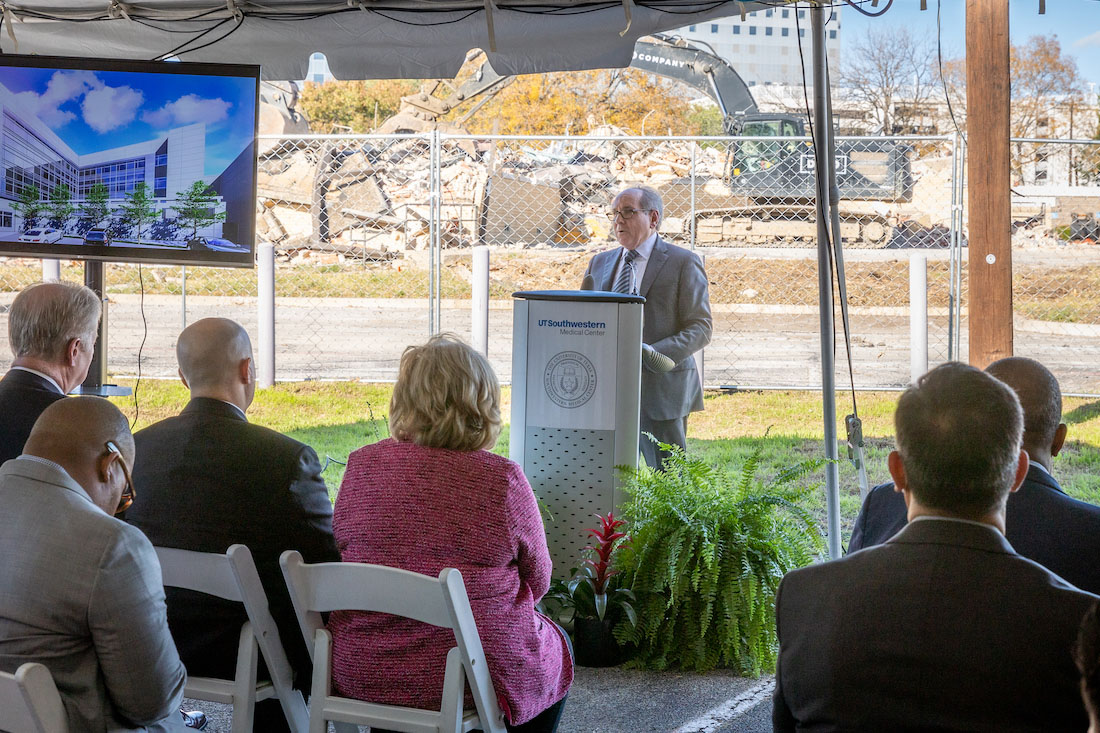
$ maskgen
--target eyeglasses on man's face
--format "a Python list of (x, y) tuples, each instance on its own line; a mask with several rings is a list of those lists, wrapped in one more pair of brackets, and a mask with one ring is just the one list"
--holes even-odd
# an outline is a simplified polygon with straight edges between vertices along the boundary
[(640, 212), (646, 212), (654, 210), (652, 209), (641, 209), (625, 208), (617, 210), (613, 209), (606, 213), (608, 219), (614, 222), (617, 217), (621, 217), (625, 220), (629, 220), (636, 214)]
[(132, 506), (135, 495), (131, 474), (119, 448), (113, 441), (107, 441), (105, 445), (107, 452), (118, 455), (118, 461), (121, 466), (125, 480), (125, 485), (120, 500), (119, 504), (115, 511), (116, 515), (122, 513)]

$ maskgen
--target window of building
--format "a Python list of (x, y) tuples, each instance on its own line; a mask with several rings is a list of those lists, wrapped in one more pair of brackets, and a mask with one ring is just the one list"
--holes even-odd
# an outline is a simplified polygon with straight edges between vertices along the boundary
[(713, 34), (717, 34), (718, 32), (718, 24), (711, 24), (711, 33)]
[(782, 18), (787, 19), (785, 18), (789, 18), (789, 10), (787, 9), (783, 9), (782, 12)]
[(756, 35), (757, 33), (757, 27), (755, 26), (749, 26), (749, 34), (752, 35)]
[(734, 35), (738, 35), (741, 33), (741, 29), (739, 25), (735, 25), (731, 28), (733, 28), (733, 33)]
[(789, 32), (790, 28), (784, 27), (781, 29), (781, 34), (784, 38), (785, 37), (789, 36)]
[(807, 16), (805, 16), (805, 11), (803, 10), (799, 10), (798, 13), (798, 17), (799, 19), (803, 19)]
[(167, 157), (167, 153), (163, 154), (157, 154), (155, 157), (155, 165), (160, 166), (168, 164)]
[(804, 38), (806, 33), (806, 29), (799, 29), (799, 36), (800, 38)]
[(689, 25), (689, 32), (696, 32), (696, 27), (695, 25), (691, 25), (690, 27)]
[(829, 33), (829, 38), (832, 39), (836, 39), (837, 35), (837, 31), (835, 30), (830, 30)]
[(0, 212), (0, 228), (5, 229), (9, 229), (13, 228), (13, 214), (9, 211)]
[(837, 17), (837, 13), (833, 10), (830, 14), (829, 21), (835, 21)]
[(768, 36), (772, 36), (773, 34), (773, 29), (771, 26), (767, 26), (766, 28), (765, 26), (765, 35)]
[(773, 9), (769, 9), (765, 11), (765, 16), (768, 17), (772, 17), (774, 12), (774, 10)]

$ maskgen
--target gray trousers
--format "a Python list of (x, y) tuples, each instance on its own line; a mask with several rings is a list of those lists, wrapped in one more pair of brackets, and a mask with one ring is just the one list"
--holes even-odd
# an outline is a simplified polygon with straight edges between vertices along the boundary
[[(640, 423), (641, 433), (650, 433), (660, 442), (678, 446), (686, 451), (686, 434), (687, 416), (670, 420), (656, 420), (648, 419), (642, 414)], [(643, 458), (648, 466), (661, 470), (664, 468), (664, 463), (669, 453), (659, 449), (657, 445), (643, 434), (640, 438), (640, 450)]]

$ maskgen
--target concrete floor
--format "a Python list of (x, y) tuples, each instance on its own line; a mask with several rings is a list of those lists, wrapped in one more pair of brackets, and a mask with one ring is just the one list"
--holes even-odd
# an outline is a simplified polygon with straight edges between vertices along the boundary
[[(766, 733), (771, 731), (770, 719), (772, 678), (746, 679), (725, 671), (706, 673), (652, 672), (614, 668), (578, 668), (558, 733)], [(230, 710), (229, 706), (188, 700), (185, 709), (205, 711), (211, 721), (206, 733), (230, 733)]]

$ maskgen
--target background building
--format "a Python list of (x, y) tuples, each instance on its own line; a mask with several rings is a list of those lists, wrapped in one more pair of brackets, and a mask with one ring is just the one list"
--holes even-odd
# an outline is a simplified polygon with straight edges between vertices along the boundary
[[(729, 63), (749, 86), (802, 85), (802, 66), (799, 53), (799, 39), (808, 75), (812, 65), (811, 19), (808, 10), (791, 7), (763, 9), (747, 13), (743, 21), (739, 15), (679, 29), (673, 33), (689, 40), (706, 44)], [(826, 49), (831, 69), (838, 69), (841, 20), (839, 6), (831, 10), (826, 30)]]

